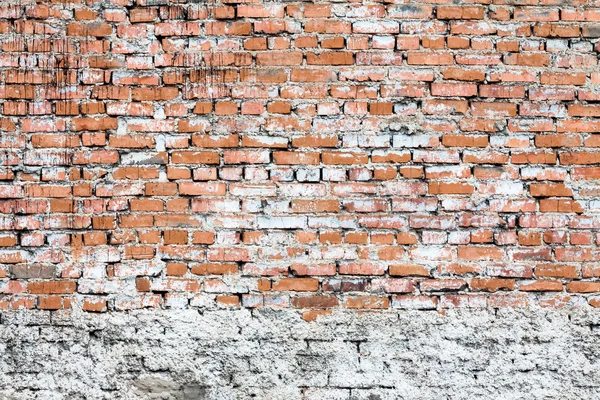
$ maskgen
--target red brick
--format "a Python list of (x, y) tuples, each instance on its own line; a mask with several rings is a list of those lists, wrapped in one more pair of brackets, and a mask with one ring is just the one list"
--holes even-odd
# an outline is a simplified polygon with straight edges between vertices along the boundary
[[(228, 0), (218, 5), (150, 5), (113, 0), (112, 7), (100, 10), (92, 0), (68, 10), (49, 4), (0, 8), (0, 33), (11, 33), (11, 40), (1, 45), (0, 63), (6, 70), (0, 90), (0, 248), (0, 278), (6, 279), (0, 309), (66, 310), (76, 306), (91, 312), (163, 307), (202, 307), (206, 300), (218, 308), (293, 307), (309, 322), (336, 308), (445, 310), (453, 308), (600, 306), (598, 292), (600, 228), (593, 199), (600, 196), (600, 121), (600, 76), (597, 59), (600, 11), (581, 0), (573, 0), (565, 7), (556, 0), (449, 2), (379, 2), (342, 5)], [(15, 273), (23, 265), (42, 265), (59, 265), (60, 276), (24, 278)], [(125, 293), (135, 279), (138, 294)]]

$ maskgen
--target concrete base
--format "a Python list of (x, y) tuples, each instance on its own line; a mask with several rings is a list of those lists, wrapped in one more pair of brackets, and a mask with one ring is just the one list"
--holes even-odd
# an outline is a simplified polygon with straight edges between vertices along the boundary
[(31, 312), (1, 313), (0, 318), (0, 399), (357, 399), (557, 399), (600, 399), (600, 312), (578, 309), (515, 309), (450, 311), (444, 315), (437, 312), (405, 311), (366, 313), (339, 311), (309, 323), (301, 319), (297, 311), (268, 309), (244, 310), (146, 310), (128, 313), (94, 314)]

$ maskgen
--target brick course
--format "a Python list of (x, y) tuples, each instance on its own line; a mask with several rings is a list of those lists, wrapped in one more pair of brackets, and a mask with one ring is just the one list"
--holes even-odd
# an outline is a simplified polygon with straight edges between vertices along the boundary
[(340, 307), (350, 309), (561, 306), (600, 306), (600, 220), (598, 196), (600, 192), (600, 71), (600, 1), (576, 0), (439, 2), (432, 3), (212, 1), (125, 0), (36, 2), (19, 1), (0, 5), (0, 107), (0, 283), (2, 308), (82, 308), (93, 313), (151, 307), (287, 307), (300, 309), (307, 320)]

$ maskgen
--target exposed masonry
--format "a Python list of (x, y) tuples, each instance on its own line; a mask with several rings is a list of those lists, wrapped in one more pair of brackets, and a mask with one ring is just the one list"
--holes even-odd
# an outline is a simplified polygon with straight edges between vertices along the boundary
[(6, 309), (70, 309), (100, 312), (150, 308), (296, 308), (307, 321), (337, 309), (411, 309), (530, 307), (599, 307), (600, 179), (600, 74), (599, 69), (600, 1), (500, 0), (450, 3), (336, 2), (99, 0), (43, 2), (13, 0), (0, 4), (0, 148), (0, 307)]
[(7, 312), (0, 315), (0, 398), (4, 400), (57, 399), (163, 399), (202, 399), (343, 400), (453, 399), (597, 399), (600, 386), (598, 342), (600, 314), (581, 309), (551, 309), (449, 310), (446, 316), (434, 311), (378, 311), (358, 313), (341, 310), (307, 324), (295, 310), (262, 308), (230, 310), (142, 310), (120, 313), (93, 314), (80, 311), (31, 311)]

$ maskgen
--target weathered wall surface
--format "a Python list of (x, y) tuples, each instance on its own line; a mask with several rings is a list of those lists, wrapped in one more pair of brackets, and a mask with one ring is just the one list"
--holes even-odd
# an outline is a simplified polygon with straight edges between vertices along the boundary
[(0, 4), (0, 395), (7, 399), (163, 399), (347, 399), (598, 398), (598, 308), (600, 304), (600, 104), (600, 0), (345, 1), (188, 0), (6, 0)]
[(597, 399), (600, 388), (599, 357), (600, 314), (573, 310), (507, 309), (498, 310), (455, 310), (443, 315), (435, 311), (370, 312), (361, 314), (341, 311), (309, 323), (301, 319), (299, 312), (281, 309), (211, 310), (201, 313), (195, 310), (143, 310), (129, 313), (83, 314), (70, 315), (59, 312), (36, 312), (4, 313), (0, 315), (0, 399), (286, 399), (351, 399), (355, 400), (412, 399)]
[(306, 309), (306, 319), (330, 309), (444, 309), (453, 307), (564, 306), (596, 307), (600, 304), (599, 229), (600, 123), (598, 55), (600, 31), (600, 4), (596, 1), (484, 1), (480, 4), (344, 2), (183, 1), (147, 0), (64, 1), (32, 3), (22, 0), (0, 4), (1, 73), (0, 200), (0, 307), (10, 309), (82, 309), (96, 313), (146, 308), (275, 307)]

